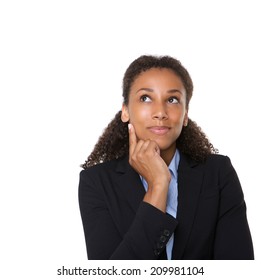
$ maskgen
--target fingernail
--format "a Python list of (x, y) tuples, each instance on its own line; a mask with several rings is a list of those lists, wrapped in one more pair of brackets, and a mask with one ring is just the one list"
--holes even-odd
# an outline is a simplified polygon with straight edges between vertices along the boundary
[(131, 130), (131, 124), (128, 124), (128, 129)]

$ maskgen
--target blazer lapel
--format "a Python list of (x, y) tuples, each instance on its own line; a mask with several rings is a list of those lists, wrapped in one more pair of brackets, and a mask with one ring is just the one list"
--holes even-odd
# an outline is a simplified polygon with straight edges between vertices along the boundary
[(177, 216), (178, 224), (177, 228), (175, 232), (175, 237), (174, 246), (172, 254), (172, 259), (182, 259), (186, 244), (188, 240), (192, 228), (197, 207), (203, 178), (203, 172), (201, 168), (195, 168), (199, 163), (189, 161), (182, 153), (178, 170), (178, 203)]
[(129, 165), (127, 156), (123, 160), (119, 161), (116, 171), (119, 175), (117, 180), (116, 182), (120, 191), (122, 195), (126, 199), (130, 206), (134, 211), (136, 213), (137, 210), (141, 201), (142, 201), (145, 194), (145, 190), (143, 186), (140, 178), (138, 173)]

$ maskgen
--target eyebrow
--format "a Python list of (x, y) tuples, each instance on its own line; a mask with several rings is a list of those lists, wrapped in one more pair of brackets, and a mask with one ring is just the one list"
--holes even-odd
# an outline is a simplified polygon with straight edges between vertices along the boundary
[[(139, 91), (144, 90), (142, 91), (154, 92), (154, 90), (150, 88), (140, 88), (136, 93), (136, 95)], [(183, 93), (179, 90), (177, 89), (171, 89), (167, 91), (167, 93), (171, 93), (170, 94), (178, 92), (181, 94)]]

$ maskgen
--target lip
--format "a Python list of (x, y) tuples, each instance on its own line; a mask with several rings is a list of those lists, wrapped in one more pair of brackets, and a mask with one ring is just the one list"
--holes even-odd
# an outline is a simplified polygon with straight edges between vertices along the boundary
[(148, 128), (150, 132), (154, 133), (152, 134), (160, 135), (164, 135), (168, 133), (170, 129), (170, 127), (164, 126), (153, 126)]

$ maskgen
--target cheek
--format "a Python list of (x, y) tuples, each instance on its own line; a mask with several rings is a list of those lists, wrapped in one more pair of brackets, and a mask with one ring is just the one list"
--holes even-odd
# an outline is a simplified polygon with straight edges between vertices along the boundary
[(169, 112), (168, 117), (169, 115), (169, 119), (170, 119), (175, 123), (178, 125), (179, 124), (183, 124), (183, 123), (185, 116), (185, 110), (177, 110)]
[(137, 105), (136, 107), (132, 108), (130, 108), (129, 113), (130, 121), (133, 125), (138, 124), (142, 124), (146, 122), (146, 120), (150, 119), (151, 114), (149, 110), (145, 108), (140, 109)]
[(130, 119), (130, 123), (134, 126), (136, 135), (139, 140), (142, 139), (144, 139), (143, 140), (147, 138), (146, 135), (146, 124), (150, 123), (150, 115), (148, 111), (149, 110), (137, 110), (137, 107), (136, 109), (128, 111), (131, 113), (129, 115)]

